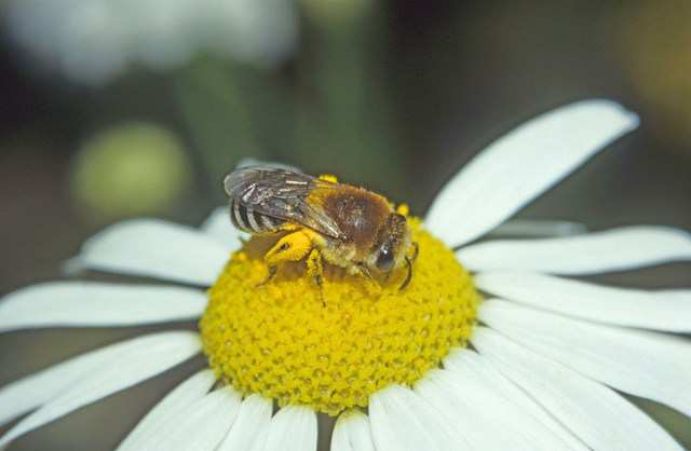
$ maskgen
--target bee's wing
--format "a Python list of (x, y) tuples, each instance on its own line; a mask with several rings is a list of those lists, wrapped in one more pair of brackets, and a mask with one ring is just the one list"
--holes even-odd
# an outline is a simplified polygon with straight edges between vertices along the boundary
[(282, 167), (264, 165), (239, 168), (232, 172), (225, 178), (224, 183), (225, 190), (229, 197), (244, 206), (260, 214), (301, 224), (322, 234), (339, 239), (343, 239), (343, 234), (337, 224), (320, 207), (307, 204), (307, 198), (310, 192), (315, 189), (330, 189), (336, 185), (300, 172)]

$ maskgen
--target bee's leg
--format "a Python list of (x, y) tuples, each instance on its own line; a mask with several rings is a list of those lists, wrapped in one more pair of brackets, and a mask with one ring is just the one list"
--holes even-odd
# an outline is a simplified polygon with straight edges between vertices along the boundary
[(285, 262), (298, 261), (304, 259), (313, 247), (310, 235), (302, 231), (297, 231), (284, 236), (276, 242), (272, 248), (264, 255), (264, 260), (268, 268), (268, 277), (260, 285), (264, 284), (271, 280), (276, 273), (278, 265)]
[(402, 290), (406, 288), (410, 282), (412, 278), (413, 272), (413, 264), (416, 260), (419, 254), (419, 244), (416, 242), (411, 242), (412, 251), (409, 255), (405, 256), (405, 260), (407, 269), (406, 277), (403, 282), (398, 289)]
[(413, 272), (412, 262), (410, 258), (406, 256), (405, 259), (406, 264), (407, 268), (407, 272), (406, 277), (401, 285), (400, 284), (399, 290), (402, 290), (406, 288), (410, 282), (412, 278)]
[(307, 269), (308, 274), (320, 288), (323, 284), (323, 265), (322, 258), (320, 252), (316, 249), (312, 249), (308, 256), (306, 261)]
[(414, 241), (411, 244), (413, 250), (411, 255), (409, 257), (411, 261), (411, 262), (415, 262), (419, 254), (419, 246), (418, 242)]
[(367, 283), (370, 289), (375, 292), (380, 291), (382, 287), (380, 282), (373, 275), (365, 264), (361, 262), (355, 264), (356, 274), (363, 276), (367, 281)]
[(321, 253), (315, 248), (313, 248), (306, 259), (307, 271), (308, 274), (319, 288), (320, 296), (323, 306), (326, 307), (326, 304), (323, 295), (323, 263)]
[(278, 267), (275, 265), (271, 266), (268, 266), (268, 272), (266, 278), (261, 282), (256, 285), (256, 287), (260, 287), (265, 285), (272, 280), (275, 275), (276, 275)]
[(356, 262), (357, 273), (362, 275), (372, 282), (376, 282), (376, 280), (367, 267), (364, 263), (360, 262), (358, 262), (357, 264)]

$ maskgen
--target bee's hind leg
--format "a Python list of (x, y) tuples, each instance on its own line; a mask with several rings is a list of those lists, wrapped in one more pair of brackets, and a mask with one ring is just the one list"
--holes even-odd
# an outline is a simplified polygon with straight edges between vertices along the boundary
[(264, 260), (268, 269), (268, 274), (266, 279), (257, 286), (265, 285), (276, 275), (277, 271), (278, 265), (285, 262), (299, 261), (305, 258), (313, 247), (310, 235), (302, 231), (298, 231), (288, 234), (279, 239), (265, 255)]

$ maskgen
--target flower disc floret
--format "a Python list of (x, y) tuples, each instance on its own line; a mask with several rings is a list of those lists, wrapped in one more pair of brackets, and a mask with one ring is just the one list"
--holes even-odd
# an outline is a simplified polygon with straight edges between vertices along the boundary
[(285, 264), (274, 279), (259, 287), (268, 272), (261, 257), (274, 239), (254, 237), (234, 254), (209, 293), (209, 303), (200, 323), (204, 349), (210, 364), (220, 379), (246, 394), (256, 393), (278, 401), (279, 405), (308, 405), (318, 411), (333, 415), (354, 407), (366, 407), (371, 394), (391, 384), (410, 385), (420, 379), (429, 369), (437, 367), (452, 347), (465, 347), (475, 323), (479, 297), (466, 270), (459, 264), (452, 251), (422, 228), (418, 220), (412, 220), (413, 238), (420, 245), (411, 283), (403, 290), (398, 289), (405, 274), (405, 268), (380, 284), (361, 276), (346, 274), (342, 269), (326, 266), (322, 290), (305, 274), (304, 263)]

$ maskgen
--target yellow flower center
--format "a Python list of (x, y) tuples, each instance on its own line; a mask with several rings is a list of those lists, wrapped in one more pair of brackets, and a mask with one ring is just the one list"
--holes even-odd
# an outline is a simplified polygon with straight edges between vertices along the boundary
[(398, 289), (405, 275), (405, 267), (380, 285), (362, 276), (349, 275), (337, 268), (326, 266), (322, 290), (305, 274), (304, 263), (285, 264), (274, 279), (260, 287), (268, 272), (261, 257), (268, 247), (267, 238), (254, 238), (233, 255), (216, 283), (210, 290), (210, 301), (200, 323), (203, 346), (211, 367), (219, 378), (243, 393), (256, 393), (278, 401), (279, 405), (295, 404), (311, 406), (317, 411), (335, 415), (349, 408), (367, 406), (369, 395), (391, 384), (413, 384), (430, 369), (436, 367), (451, 348), (465, 346), (475, 323), (479, 297), (467, 272), (459, 264), (452, 251), (422, 228), (418, 220), (412, 219), (413, 239), (419, 243), (419, 255), (414, 264), (412, 280), (405, 290)]

